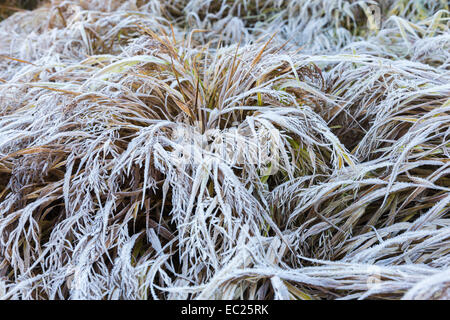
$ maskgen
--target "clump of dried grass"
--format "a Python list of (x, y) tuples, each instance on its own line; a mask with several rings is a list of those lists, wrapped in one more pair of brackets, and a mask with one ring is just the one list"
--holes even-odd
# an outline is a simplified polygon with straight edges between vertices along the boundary
[(381, 4), (380, 29), (374, 30), (366, 25), (372, 1), (334, 1), (325, 6), (323, 1), (221, 1), (54, 1), (33, 11), (17, 13), (0, 23), (0, 135), (0, 296), (5, 299), (261, 299), (448, 298), (450, 173), (449, 150), (450, 96), (448, 8), (446, 2), (388, 1)]

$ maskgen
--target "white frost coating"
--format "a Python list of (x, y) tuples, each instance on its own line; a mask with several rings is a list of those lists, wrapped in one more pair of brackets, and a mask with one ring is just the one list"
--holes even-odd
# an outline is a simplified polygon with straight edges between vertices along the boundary
[(449, 9), (446, 1), (387, 1), (376, 10), (377, 1), (364, 0), (224, 1), (192, 0), (141, 1), (127, 0), (54, 0), (32, 11), (20, 12), (0, 22), (0, 256), (0, 299), (363, 299), (370, 298), (409, 299), (449, 299), (450, 268), (450, 56)]

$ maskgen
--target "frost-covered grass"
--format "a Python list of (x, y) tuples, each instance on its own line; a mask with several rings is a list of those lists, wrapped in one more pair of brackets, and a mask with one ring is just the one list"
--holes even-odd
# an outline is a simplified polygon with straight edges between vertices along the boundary
[(52, 0), (31, 11), (20, 10), (0, 23), (0, 299), (450, 299), (450, 52), (449, 9), (447, 1), (258, 0), (218, 1), (196, 0)]

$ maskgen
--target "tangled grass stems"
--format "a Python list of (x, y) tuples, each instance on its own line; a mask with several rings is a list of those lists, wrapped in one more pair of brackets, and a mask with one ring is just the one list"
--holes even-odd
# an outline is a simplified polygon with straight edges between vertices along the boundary
[(449, 215), (450, 194), (449, 163), (450, 132), (449, 13), (446, 1), (431, 2), (392, 0), (378, 3), (379, 17), (369, 15), (375, 1), (263, 1), (71, 1), (53, 0), (32, 11), (18, 12), (0, 23), (0, 153), (0, 298), (7, 299), (449, 299), (450, 234)]

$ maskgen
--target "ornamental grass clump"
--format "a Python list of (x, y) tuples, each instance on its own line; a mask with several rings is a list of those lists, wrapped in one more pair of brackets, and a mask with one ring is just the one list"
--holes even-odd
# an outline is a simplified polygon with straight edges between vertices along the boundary
[(46, 1), (31, 10), (19, 11), (0, 22), (0, 245), (0, 298), (5, 299), (442, 299), (449, 299), (450, 237), (450, 136), (449, 9), (446, 1), (301, 1), (161, 1)]

